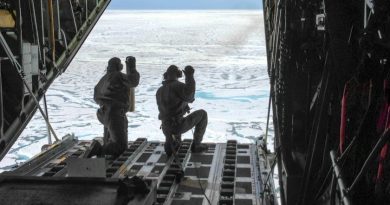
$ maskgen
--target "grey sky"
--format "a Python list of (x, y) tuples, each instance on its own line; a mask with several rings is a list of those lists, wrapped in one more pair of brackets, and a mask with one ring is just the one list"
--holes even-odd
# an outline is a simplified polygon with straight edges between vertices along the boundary
[(262, 0), (111, 0), (111, 4), (109, 8), (112, 9), (262, 9)]

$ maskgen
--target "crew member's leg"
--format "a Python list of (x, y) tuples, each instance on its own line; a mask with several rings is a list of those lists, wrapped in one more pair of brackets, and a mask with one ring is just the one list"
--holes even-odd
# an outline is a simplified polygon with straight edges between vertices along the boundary
[(172, 151), (171, 146), (173, 142), (172, 139), (171, 135), (172, 135), (170, 131), (166, 128), (163, 127), (162, 129), (163, 133), (165, 136), (165, 138), (164, 149), (168, 157), (170, 157), (172, 155)]
[(97, 113), (97, 117), (98, 119), (104, 126), (103, 141), (105, 145), (108, 141), (110, 137), (108, 128), (107, 127), (109, 118), (108, 114), (109, 114), (106, 110), (106, 106), (102, 106), (102, 107), (98, 109)]
[(128, 122), (125, 109), (113, 108), (111, 108), (108, 115), (107, 127), (109, 134), (109, 138), (103, 147), (103, 153), (106, 155), (111, 155), (118, 156), (124, 152), (126, 150), (128, 141)]
[(174, 134), (172, 130), (174, 129), (173, 124), (168, 122), (162, 124), (162, 130), (165, 136), (165, 140), (164, 149), (168, 157), (170, 157), (175, 149), (176, 152), (178, 148), (179, 148), (181, 140), (181, 134)]
[(104, 127), (103, 142), (104, 144), (108, 143), (108, 142), (110, 138), (110, 136), (108, 128), (105, 126)]
[(194, 138), (192, 150), (196, 152), (201, 151), (203, 151), (208, 148), (203, 145), (200, 145), (207, 127), (208, 120), (207, 113), (205, 110), (197, 110), (184, 118), (178, 127), (179, 127), (179, 131), (180, 133), (184, 133), (188, 131), (194, 127), (195, 125)]

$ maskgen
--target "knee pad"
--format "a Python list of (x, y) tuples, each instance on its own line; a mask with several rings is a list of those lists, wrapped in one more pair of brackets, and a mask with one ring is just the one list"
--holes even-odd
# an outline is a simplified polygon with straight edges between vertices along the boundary
[(204, 110), (202, 109), (200, 110), (204, 117), (207, 118), (208, 116), (207, 112)]

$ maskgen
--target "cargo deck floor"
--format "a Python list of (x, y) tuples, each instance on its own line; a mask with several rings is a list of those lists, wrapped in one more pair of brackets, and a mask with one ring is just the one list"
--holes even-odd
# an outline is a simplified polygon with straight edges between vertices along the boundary
[[(115, 159), (106, 159), (106, 178), (112, 179), (138, 176), (144, 179), (155, 181), (157, 185), (155, 190), (156, 204), (191, 205), (222, 204), (231, 205), (236, 204), (243, 205), (262, 204), (263, 185), (262, 181), (268, 173), (261, 170), (266, 166), (260, 155), (258, 145), (254, 144), (239, 144), (235, 141), (227, 141), (227, 143), (210, 143), (208, 152), (192, 154), (190, 150), (192, 140), (184, 140), (178, 152), (178, 156), (183, 166), (185, 175), (179, 184), (175, 182), (179, 168), (173, 157), (169, 158), (165, 155), (163, 142), (149, 142), (145, 139), (141, 138), (128, 143), (128, 148), (122, 155)], [(68, 177), (66, 160), (70, 158), (82, 158), (85, 151), (90, 145), (92, 141), (80, 141), (70, 136), (57, 145), (42, 153), (13, 171), (5, 174), (15, 176), (35, 176), (49, 178)]]

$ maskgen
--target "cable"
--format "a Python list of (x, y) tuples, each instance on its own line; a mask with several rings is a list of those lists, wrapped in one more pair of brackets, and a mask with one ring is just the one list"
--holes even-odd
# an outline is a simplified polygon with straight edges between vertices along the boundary
[(50, 0), (48, 0), (48, 5), (49, 23), (49, 35), (50, 43), (52, 62), (54, 63), (56, 62), (55, 57), (56, 59), (56, 51), (55, 34), (54, 16), (53, 7), (53, 2)]
[(267, 176), (266, 181), (264, 183), (263, 190), (263, 194), (261, 198), (262, 198), (262, 204), (264, 204), (264, 200), (265, 194), (264, 194), (269, 180), (270, 180), (271, 173), (275, 172), (274, 171), (275, 165), (276, 167), (277, 158), (280, 153), (280, 150), (282, 149), (278, 148), (276, 152), (275, 161), (274, 159), (272, 166), (271, 164), (271, 169)]
[[(202, 193), (206, 199), (208, 201), (209, 205), (212, 205), (210, 200), (209, 199), (206, 195), (205, 191), (201, 183), (201, 182), (199, 175), (198, 168), (195, 163), (195, 169), (197, 180), (201, 189)], [(192, 133), (193, 136), (194, 134), (194, 133), (193, 129), (191, 129)]]
[(201, 189), (202, 192), (207, 201), (208, 201), (209, 205), (212, 205), (209, 199), (206, 195), (205, 191), (201, 183), (201, 182), (198, 171), (198, 168), (195, 164), (195, 169), (197, 180)]
[[(48, 119), (49, 122), (49, 118), (47, 106), (46, 94), (43, 94), (44, 105), (45, 113)], [(48, 142), (50, 144), (52, 144), (51, 135), (50, 129), (48, 125), (47, 124)]]
[(268, 111), (267, 117), (266, 128), (264, 140), (266, 147), (267, 145), (268, 134), (269, 128), (269, 124), (270, 114), (272, 99), (272, 94), (271, 96), (272, 90), (272, 86), (270, 86), (270, 94), (269, 96)]

